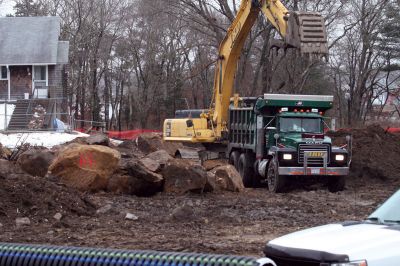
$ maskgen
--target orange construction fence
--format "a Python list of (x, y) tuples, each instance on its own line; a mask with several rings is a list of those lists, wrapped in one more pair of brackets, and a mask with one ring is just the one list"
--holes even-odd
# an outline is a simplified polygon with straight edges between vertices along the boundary
[(390, 127), (385, 130), (390, 133), (400, 133), (400, 128), (396, 128)]
[(139, 129), (135, 129), (137, 130), (121, 131), (108, 131), (107, 133), (110, 139), (111, 138), (123, 140), (133, 140), (140, 136), (141, 134), (148, 133), (162, 133), (161, 131), (157, 130)]

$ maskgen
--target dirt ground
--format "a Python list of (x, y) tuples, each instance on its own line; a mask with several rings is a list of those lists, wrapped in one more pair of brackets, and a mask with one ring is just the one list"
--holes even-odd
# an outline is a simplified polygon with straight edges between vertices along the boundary
[[(26, 187), (21, 189), (16, 182), (10, 182), (14, 187), (7, 187), (7, 180), (1, 180), (2, 193), (15, 193), (14, 202), (2, 202), (0, 206), (0, 242), (49, 244), (131, 249), (147, 249), (165, 251), (200, 252), (249, 255), (261, 256), (263, 247), (268, 240), (300, 229), (332, 222), (363, 219), (375, 209), (377, 205), (399, 188), (400, 182), (371, 179), (360, 182), (359, 179), (350, 179), (347, 190), (341, 193), (333, 194), (318, 184), (310, 185), (292, 190), (285, 194), (271, 194), (265, 189), (247, 189), (244, 193), (238, 194), (233, 193), (174, 196), (160, 194), (152, 198), (141, 198), (129, 196), (119, 196), (106, 194), (82, 195), (53, 183), (35, 180), (33, 190)], [(29, 217), (32, 225), (18, 228), (15, 224), (15, 217)], [(139, 218), (134, 221), (125, 219), (126, 213), (131, 213)], [(63, 217), (60, 222), (52, 217), (58, 212), (62, 213)], [(107, 211), (97, 214), (96, 209), (102, 209)], [(21, 208), (15, 202), (23, 202)]]
[[(262, 250), (267, 241), (282, 235), (305, 228), (335, 222), (364, 219), (389, 196), (400, 188), (399, 164), (400, 136), (388, 134), (380, 127), (371, 128), (335, 133), (337, 144), (345, 144), (345, 135), (352, 134), (354, 138), (354, 148), (352, 173), (348, 178), (346, 191), (338, 193), (331, 193), (320, 183), (296, 180), (286, 194), (271, 194), (266, 188), (248, 189), (242, 193), (224, 193), (191, 194), (180, 196), (169, 195), (162, 193), (150, 198), (143, 198), (102, 193), (94, 194), (82, 194), (47, 178), (36, 178), (26, 175), (0, 177), (0, 242), (48, 244), (78, 246), (169, 251), (218, 253), (262, 256)], [(29, 217), (31, 225), (17, 228), (15, 218)], [(124, 219), (127, 213), (133, 214), (138, 219), (130, 220)], [(63, 214), (60, 221), (53, 217), (58, 213)]]

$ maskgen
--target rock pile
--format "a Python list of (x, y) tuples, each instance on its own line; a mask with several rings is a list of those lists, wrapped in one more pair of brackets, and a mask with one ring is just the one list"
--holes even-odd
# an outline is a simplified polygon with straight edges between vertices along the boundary
[(5, 176), (15, 171), (14, 167), (32, 176), (49, 178), (54, 177), (61, 183), (71, 188), (84, 192), (90, 192), (107, 191), (113, 193), (119, 193), (144, 197), (152, 196), (160, 192), (180, 195), (190, 192), (198, 193), (218, 191), (242, 192), (244, 188), (239, 175), (234, 168), (222, 160), (209, 161), (203, 166), (197, 161), (174, 158), (175, 151), (184, 146), (174, 143), (165, 143), (159, 134), (145, 134), (136, 141), (130, 141), (124, 142), (117, 147), (113, 145), (106, 135), (96, 135), (77, 139), (71, 143), (49, 149), (41, 147), (25, 147), (19, 151), (15, 165), (3, 164), (0, 160), (0, 174)]

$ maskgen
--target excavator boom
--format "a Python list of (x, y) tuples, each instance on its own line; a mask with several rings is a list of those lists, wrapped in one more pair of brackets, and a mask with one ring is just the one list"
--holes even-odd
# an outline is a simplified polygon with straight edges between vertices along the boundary
[(315, 55), (320, 56), (326, 56), (328, 52), (326, 31), (323, 17), (319, 13), (297, 12), (289, 12), (283, 4), (278, 0), (242, 0), (240, 8), (224, 39), (220, 44), (218, 61), (216, 67), (214, 81), (214, 95), (210, 110), (199, 118), (193, 119), (188, 123), (188, 119), (167, 119), (164, 124), (164, 139), (169, 141), (202, 142), (209, 143), (220, 142), (227, 138), (226, 134), (227, 130), (228, 114), (229, 107), (233, 91), (234, 81), (237, 65), (245, 42), (252, 28), (261, 11), (267, 20), (274, 26), (281, 36), (283, 40), (273, 43), (274, 47), (287, 49), (292, 48), (299, 50), (301, 54)]

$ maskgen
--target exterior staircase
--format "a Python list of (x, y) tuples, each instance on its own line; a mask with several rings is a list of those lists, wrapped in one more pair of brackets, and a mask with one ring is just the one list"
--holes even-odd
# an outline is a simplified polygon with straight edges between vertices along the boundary
[(29, 106), (29, 100), (17, 100), (16, 104), (15, 109), (12, 116), (11, 117), (7, 130), (20, 130), (27, 129), (28, 127), (29, 118), (27, 114)]

